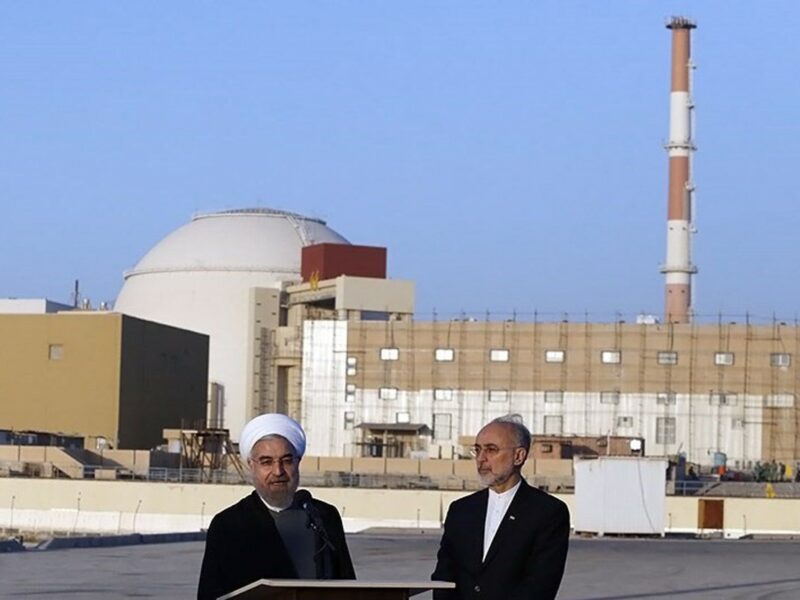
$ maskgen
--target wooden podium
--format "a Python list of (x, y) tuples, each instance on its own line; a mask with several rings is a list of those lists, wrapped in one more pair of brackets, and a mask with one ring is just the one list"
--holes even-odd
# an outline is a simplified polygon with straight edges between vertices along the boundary
[(433, 589), (455, 589), (455, 583), (438, 581), (421, 581), (408, 582), (386, 581), (336, 580), (260, 579), (223, 596), (218, 600), (405, 600), (414, 595)]

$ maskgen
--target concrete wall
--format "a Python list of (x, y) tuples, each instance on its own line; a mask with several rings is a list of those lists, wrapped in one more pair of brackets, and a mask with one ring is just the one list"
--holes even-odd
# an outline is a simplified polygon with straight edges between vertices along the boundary
[(413, 281), (379, 279), (360, 277), (343, 276), (336, 279), (336, 309), (410, 314), (414, 312), (415, 286)]
[[(161, 532), (195, 531), (208, 525), (214, 514), (251, 492), (248, 486), (154, 483), (127, 481), (90, 481), (1, 478), (0, 483), (0, 528), (17, 528), (48, 532), (156, 533)], [(463, 492), (342, 488), (310, 488), (313, 495), (338, 507), (348, 531), (357, 531), (368, 527), (383, 526), (437, 528), (442, 521), (451, 502), (465, 495)], [(800, 534), (800, 499), (756, 499), (726, 498), (724, 502), (724, 533), (727, 538), (755, 534)], [(666, 497), (665, 518), (668, 532), (698, 533), (698, 498)], [(574, 495), (557, 495), (574, 511)]]
[[(88, 467), (95, 472), (95, 479), (100, 469), (107, 469), (106, 477), (116, 476), (118, 468), (127, 469), (137, 476), (148, 477), (150, 468), (179, 469), (180, 455), (162, 452), (153, 452), (146, 450), (66, 450), (53, 446), (26, 446), (18, 445), (12, 446), (0, 445), (0, 468), (20, 471), (41, 473), (45, 476), (64, 476), (76, 478), (86, 477)], [(52, 473), (52, 466), (61, 471), (61, 475)]]
[[(273, 412), (280, 412), (298, 418), (299, 408), (292, 407), (297, 412), (290, 412), (288, 399), (284, 402), (279, 402), (277, 391), (277, 371), (275, 360), (280, 351), (280, 345), (277, 339), (280, 321), (280, 290), (272, 288), (251, 288), (249, 292), (248, 322), (250, 327), (250, 333), (248, 343), (248, 403), (246, 415), (248, 419), (259, 414)], [(296, 362), (300, 363), (298, 355)]]
[(573, 476), (573, 461), (570, 459), (529, 459), (524, 466), (524, 471), (526, 475), (537, 475), (561, 477), (569, 477)]
[(19, 430), (30, 429), (86, 436), (102, 436), (114, 442), (117, 435), (120, 357), (121, 315), (73, 312), (62, 314), (24, 315), (0, 315), (0, 427)]
[(80, 478), (84, 476), (84, 465), (62, 448), (50, 446), (0, 446), (0, 462), (10, 465), (16, 464), (16, 468), (21, 469), (23, 464), (29, 465), (30, 469), (43, 474), (50, 473), (51, 466), (57, 468), (66, 476)]
[(724, 505), (724, 529), (731, 534), (736, 531), (746, 534), (765, 532), (771, 532), (796, 533), (800, 532), (800, 501), (793, 499), (780, 499), (726, 498)]
[(104, 437), (116, 447), (148, 449), (162, 442), (162, 428), (180, 427), (186, 422), (201, 420), (205, 417), (208, 359), (208, 336), (117, 314), (75, 311), (61, 314), (24, 315), (0, 315), (0, 428), (22, 430), (29, 429), (86, 437), (88, 447), (94, 447), (93, 438)]
[(20, 299), (16, 298), (0, 298), (0, 314), (37, 314), (54, 313), (60, 311), (66, 311), (73, 310), (73, 306), (64, 304), (41, 298)]
[[(449, 460), (445, 459), (418, 459), (347, 457), (303, 456), (302, 473), (310, 473), (332, 471), (336, 472), (371, 473), (397, 475), (419, 475), (435, 477), (455, 475), (473, 480), (476, 476), (476, 469), (474, 460), (464, 459)], [(573, 475), (573, 459), (531, 459), (527, 460), (522, 470), (526, 477), (537, 475), (568, 477)]]
[(173, 454), (159, 453), (154, 454), (147, 450), (105, 450), (101, 452), (99, 450), (94, 454), (99, 458), (95, 463), (104, 466), (118, 464), (123, 467), (127, 468), (138, 474), (147, 474), (151, 466), (156, 467), (165, 466), (161, 458), (166, 457), (169, 461), (166, 466), (177, 468), (178, 464), (177, 455)]
[(166, 428), (196, 428), (204, 426), (206, 417), (209, 339), (206, 335), (123, 315), (122, 320), (121, 363), (119, 390), (119, 437), (117, 447), (127, 449), (149, 449), (163, 443), (162, 431)]

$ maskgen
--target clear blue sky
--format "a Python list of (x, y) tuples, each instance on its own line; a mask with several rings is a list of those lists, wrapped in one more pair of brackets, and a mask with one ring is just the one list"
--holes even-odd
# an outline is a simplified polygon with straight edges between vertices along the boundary
[(419, 313), (469, 311), (612, 314), (662, 311), (666, 200), (670, 38), (664, 19), (676, 13), (696, 18), (695, 58), (697, 227), (695, 245), (697, 312), (795, 317), (799, 305), (797, 175), (800, 170), (800, 11), (797, 2), (470, 1), (336, 2), (19, 2), (0, 3), (0, 296), (68, 298), (75, 277), (94, 301), (115, 299), (123, 276), (153, 244), (201, 210), (254, 206), (281, 208), (320, 217), (353, 242), (388, 246), (390, 276), (417, 281)]

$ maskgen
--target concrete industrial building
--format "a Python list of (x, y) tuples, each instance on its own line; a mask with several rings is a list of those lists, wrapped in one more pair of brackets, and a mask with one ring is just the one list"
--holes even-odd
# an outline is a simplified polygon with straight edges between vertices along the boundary
[(43, 298), (0, 298), (0, 314), (45, 314), (73, 310), (72, 306), (64, 304)]
[(647, 455), (672, 455), (683, 451), (690, 461), (709, 465), (725, 459), (729, 467), (745, 468), (757, 461), (777, 460), (792, 464), (800, 457), (800, 415), (795, 402), (798, 386), (795, 358), (800, 350), (800, 327), (776, 323), (768, 327), (743, 324), (698, 325), (650, 324), (479, 322), (461, 319), (443, 322), (388, 321), (383, 323), (343, 321), (305, 321), (303, 347), (303, 420), (309, 436), (309, 453), (320, 455), (363, 455), (418, 451), (419, 455), (449, 458), (457, 449), (461, 437), (474, 436), (485, 421), (509, 412), (520, 413), (535, 435), (626, 436), (645, 438)]
[[(292, 241), (298, 272), (264, 287), (244, 281), (223, 291), (232, 307), (198, 294), (181, 315), (181, 324), (191, 329), (235, 327), (218, 341), (211, 330), (211, 346), (235, 366), (240, 378), (236, 400), (227, 391), (223, 401), (212, 376), (209, 410), (210, 426), (226, 425), (237, 440), (236, 420), (269, 411), (285, 412), (301, 420), (309, 433), (309, 454), (324, 456), (423, 456), (449, 458), (457, 454), (463, 438), (475, 435), (482, 422), (508, 412), (520, 412), (535, 435), (644, 437), (647, 455), (685, 453), (689, 460), (705, 465), (725, 460), (731, 468), (774, 459), (792, 464), (799, 456), (800, 415), (795, 404), (797, 389), (794, 359), (800, 349), (800, 329), (794, 325), (664, 323), (649, 318), (638, 324), (453, 320), (442, 322), (414, 322), (414, 283), (381, 278), (386, 266), (374, 276), (351, 276), (364, 266), (354, 252), (365, 247), (327, 243), (328, 248), (352, 257), (347, 269), (329, 273), (311, 267), (315, 254), (327, 244), (302, 246)], [(157, 308), (167, 290), (166, 280), (150, 299), (141, 291), (140, 302)], [(227, 231), (235, 236), (235, 224), (274, 213), (242, 211)], [(202, 283), (203, 269), (192, 275), (200, 289), (211, 290), (218, 278)], [(262, 264), (276, 264), (266, 249), (257, 259)], [(220, 382), (229, 392), (231, 382)]]
[(326, 226), (323, 221), (287, 212), (267, 209), (241, 209), (198, 215), (155, 245), (126, 276), (114, 309), (125, 314), (210, 335), (209, 376), (212, 390), (209, 414), (209, 425), (229, 428), (235, 438), (252, 413), (250, 402), (253, 377), (252, 368), (260, 343), (261, 319), (273, 320), (276, 325), (280, 310), (267, 314), (262, 310), (264, 294), (272, 298), (285, 282), (300, 282), (300, 248), (312, 244), (328, 242), (347, 244), (347, 240)]
[(32, 430), (82, 436), (90, 448), (152, 448), (163, 442), (162, 430), (167, 427), (191, 427), (205, 419), (208, 353), (208, 336), (115, 313), (71, 311), (52, 314), (0, 314), (0, 428), (17, 430)]
[[(407, 315), (413, 312), (413, 283), (385, 281), (385, 250), (355, 247), (321, 221), (285, 211), (261, 208), (232, 210), (199, 215), (158, 243), (126, 276), (114, 309), (126, 314), (210, 335), (209, 368), (210, 387), (208, 413), (208, 426), (228, 428), (236, 440), (244, 423), (258, 413), (275, 410), (299, 416), (301, 320), (319, 313), (301, 311), (299, 298), (313, 298), (321, 306), (330, 306), (343, 315), (350, 311), (383, 313), (396, 307)], [(344, 277), (333, 284), (337, 292), (335, 302), (327, 285), (319, 285), (319, 272), (306, 274), (314, 283), (293, 290), (291, 286), (302, 283), (301, 258), (304, 248), (323, 248), (326, 244), (334, 246), (316, 259), (324, 270), (324, 256), (332, 256), (336, 247), (348, 257), (346, 272), (358, 276), (365, 264), (374, 265), (369, 277)]]

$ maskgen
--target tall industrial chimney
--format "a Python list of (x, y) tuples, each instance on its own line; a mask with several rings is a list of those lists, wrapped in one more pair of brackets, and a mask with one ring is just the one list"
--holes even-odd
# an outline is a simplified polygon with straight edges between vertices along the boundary
[(692, 211), (692, 155), (695, 149), (692, 137), (693, 105), (691, 94), (691, 73), (693, 66), (690, 56), (690, 32), (697, 26), (685, 17), (672, 17), (666, 27), (672, 31), (672, 51), (669, 140), (666, 146), (669, 158), (669, 177), (666, 263), (660, 269), (665, 275), (665, 321), (669, 323), (689, 323), (692, 317), (692, 296), (691, 285), (692, 277), (697, 271), (691, 260), (691, 238), (694, 231)]

